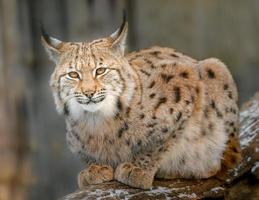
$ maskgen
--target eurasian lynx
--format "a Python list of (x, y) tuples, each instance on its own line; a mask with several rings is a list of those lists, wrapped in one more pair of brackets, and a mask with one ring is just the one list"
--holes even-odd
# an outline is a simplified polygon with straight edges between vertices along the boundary
[(47, 35), (43, 32), (42, 41), (51, 59), (56, 63), (56, 67), (51, 77), (50, 83), (58, 112), (65, 116), (67, 131), (66, 137), (68, 145), (73, 152), (80, 155), (87, 162), (87, 168), (80, 173), (78, 179), (80, 188), (87, 184), (95, 184), (114, 179), (134, 187), (146, 189), (151, 187), (154, 177), (166, 178), (170, 179), (179, 177), (188, 178), (207, 178), (217, 174), (221, 170), (237, 164), (241, 157), (238, 136), (238, 97), (235, 84), (226, 66), (219, 59), (212, 58), (201, 61), (197, 61), (170, 48), (154, 47), (148, 48), (125, 55), (124, 50), (128, 26), (125, 20), (120, 28), (114, 33), (108, 37), (88, 42), (63, 42)]

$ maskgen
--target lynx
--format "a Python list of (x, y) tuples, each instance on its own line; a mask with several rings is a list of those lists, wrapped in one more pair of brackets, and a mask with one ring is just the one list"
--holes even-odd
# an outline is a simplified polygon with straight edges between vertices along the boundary
[(86, 168), (78, 174), (78, 182), (80, 189), (89, 184), (96, 184), (108, 181), (115, 180), (133, 187), (145, 189), (151, 188), (155, 177), (168, 179), (181, 178), (195, 178), (200, 179), (218, 175), (223, 171), (233, 167), (241, 158), (238, 136), (238, 120), (239, 110), (237, 105), (238, 97), (236, 86), (228, 69), (222, 62), (215, 58), (211, 58), (199, 61), (178, 52), (171, 48), (165, 48), (157, 46), (125, 54), (125, 48), (128, 24), (125, 19), (117, 31), (110, 36), (90, 42), (64, 42), (49, 36), (44, 30), (41, 39), (47, 52), (56, 65), (55, 69), (51, 77), (50, 82), (57, 110), (65, 118), (67, 131), (66, 138), (68, 145), (72, 152), (79, 155), (86, 162)]

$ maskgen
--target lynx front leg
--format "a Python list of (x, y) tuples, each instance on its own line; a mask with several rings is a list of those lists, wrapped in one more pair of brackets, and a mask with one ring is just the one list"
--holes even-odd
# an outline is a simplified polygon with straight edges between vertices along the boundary
[(84, 188), (84, 186), (91, 184), (99, 184), (105, 182), (107, 182), (113, 180), (113, 169), (112, 167), (107, 165), (103, 165), (91, 164), (89, 167), (81, 171), (78, 175), (78, 185), (80, 189)]
[(123, 183), (133, 187), (144, 189), (148, 189), (152, 187), (153, 179), (154, 181), (154, 176), (158, 168), (156, 160), (153, 160), (153, 159), (152, 155), (148, 154), (149, 155), (142, 154), (138, 155), (134, 162), (130, 163), (129, 162), (121, 163), (117, 168), (115, 171), (115, 179)]

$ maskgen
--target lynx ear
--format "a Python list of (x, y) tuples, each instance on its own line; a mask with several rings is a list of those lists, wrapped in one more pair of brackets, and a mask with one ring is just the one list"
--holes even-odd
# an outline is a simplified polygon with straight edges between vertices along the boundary
[(58, 62), (61, 53), (60, 49), (62, 46), (64, 42), (63, 42), (59, 40), (49, 36), (47, 32), (44, 29), (42, 25), (41, 27), (41, 41), (50, 58), (50, 59), (56, 63)]
[(111, 40), (112, 38), (112, 43), (111, 47), (117, 52), (118, 52), (122, 55), (124, 55), (124, 53), (126, 45), (126, 41), (128, 30), (128, 23), (126, 17), (126, 13), (124, 12), (123, 18), (123, 22), (120, 27), (120, 28), (116, 30), (113, 34), (110, 35)]

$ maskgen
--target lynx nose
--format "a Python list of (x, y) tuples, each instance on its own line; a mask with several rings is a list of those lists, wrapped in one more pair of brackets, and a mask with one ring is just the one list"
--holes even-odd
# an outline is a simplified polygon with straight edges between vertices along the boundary
[(95, 93), (95, 91), (85, 91), (83, 92), (85, 96), (91, 99), (94, 95)]

